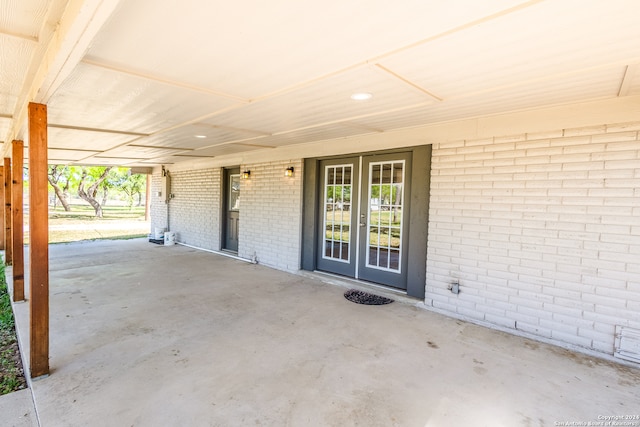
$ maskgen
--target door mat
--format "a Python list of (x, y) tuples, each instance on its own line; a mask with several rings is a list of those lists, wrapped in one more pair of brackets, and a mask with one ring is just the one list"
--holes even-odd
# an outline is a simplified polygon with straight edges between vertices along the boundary
[(350, 301), (358, 304), (371, 305), (382, 305), (392, 303), (394, 300), (384, 297), (353, 289), (349, 289), (344, 295), (345, 298)]

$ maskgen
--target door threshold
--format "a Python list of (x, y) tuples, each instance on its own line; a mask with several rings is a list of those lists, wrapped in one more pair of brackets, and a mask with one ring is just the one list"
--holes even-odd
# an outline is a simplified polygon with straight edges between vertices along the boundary
[(405, 290), (392, 288), (382, 285), (330, 273), (318, 270), (310, 271), (300, 270), (299, 273), (308, 277), (317, 279), (322, 281), (322, 282), (346, 288), (353, 288), (368, 292), (375, 292), (376, 294), (390, 298), (400, 302), (414, 305), (423, 301), (418, 298), (408, 296)]

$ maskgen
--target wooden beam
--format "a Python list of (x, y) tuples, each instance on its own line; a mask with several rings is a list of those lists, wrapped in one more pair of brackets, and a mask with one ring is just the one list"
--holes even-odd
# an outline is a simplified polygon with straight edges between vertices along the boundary
[(4, 157), (4, 198), (5, 202), (4, 207), (5, 214), (4, 212), (5, 244), (5, 265), (11, 265), (13, 257), (12, 253), (11, 212), (11, 200), (12, 202), (11, 191), (12, 187), (11, 182), (11, 159), (8, 157)]
[(12, 157), (12, 241), (13, 263), (12, 275), (13, 279), (13, 302), (24, 301), (25, 297), (24, 286), (24, 236), (23, 230), (24, 226), (23, 213), (23, 175), (24, 153), (24, 145), (22, 140), (13, 140)]
[(29, 188), (30, 266), (30, 370), (32, 379), (49, 374), (49, 263), (48, 254), (48, 183), (47, 176), (48, 172), (47, 149), (47, 108), (45, 104), (29, 103), (28, 107), (29, 149)]
[[(4, 188), (0, 193), (0, 207), (2, 207), (0, 210), (0, 250), (5, 250), (5, 226), (4, 222), (5, 218), (5, 211), (4, 207), (5, 203), (4, 198)], [(0, 183), (4, 183), (4, 166), (0, 166)]]
[(11, 243), (13, 250), (13, 302), (24, 301), (24, 216), (23, 208), (24, 204), (22, 182), (22, 172), (24, 165), (24, 143), (21, 141), (13, 141), (12, 155), (11, 203), (11, 224), (12, 236)]

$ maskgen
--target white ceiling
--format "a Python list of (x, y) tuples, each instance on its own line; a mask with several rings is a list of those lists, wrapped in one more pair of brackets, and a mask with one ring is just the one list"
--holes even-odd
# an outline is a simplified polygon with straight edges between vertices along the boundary
[[(48, 104), (50, 162), (116, 165), (158, 165), (198, 158), (209, 158), (348, 136), (386, 132), (395, 129), (553, 105), (640, 94), (640, 3), (636, 0), (406, 0), (398, 2), (383, 0), (276, 0), (265, 2), (250, 0), (3, 0), (0, 4), (0, 140), (25, 139), (26, 105), (31, 101)], [(374, 95), (369, 101), (352, 101), (351, 94), (366, 91)]]

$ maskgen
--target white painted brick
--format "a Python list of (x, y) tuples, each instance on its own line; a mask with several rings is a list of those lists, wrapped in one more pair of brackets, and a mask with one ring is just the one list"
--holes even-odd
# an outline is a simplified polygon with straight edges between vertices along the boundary
[[(526, 171), (529, 172), (534, 173), (547, 172), (558, 171), (562, 170), (562, 164), (540, 163), (531, 163), (526, 165)], [(518, 160), (515, 161), (518, 163)]]
[[(611, 125), (525, 135), (527, 139), (492, 138), (465, 142), (467, 158), (450, 159), (456, 164), (446, 179), (439, 175), (438, 161), (434, 162), (433, 176), (442, 178), (433, 182), (439, 193), (432, 192), (431, 212), (444, 211), (430, 218), (428, 273), (437, 264), (438, 271), (429, 277), (441, 277), (445, 284), (452, 275), (467, 274), (485, 286), (482, 303), (475, 299), (475, 308), (449, 297), (441, 303), (450, 305), (453, 313), (461, 307), (467, 316), (507, 327), (516, 327), (520, 330), (572, 344), (590, 346), (599, 351), (612, 346), (605, 330), (611, 325), (632, 323), (635, 315), (628, 308), (633, 307), (640, 290), (633, 274), (640, 274), (639, 255), (640, 208), (636, 199), (640, 196), (640, 169), (637, 165), (640, 158), (637, 136), (639, 123)], [(436, 246), (441, 237), (456, 247), (456, 251)], [(549, 314), (555, 314), (554, 325), (541, 326), (539, 321), (547, 319)], [(450, 234), (442, 236), (441, 224), (448, 224)], [(493, 174), (486, 171), (486, 167), (493, 167)]]
[(560, 331), (552, 330), (551, 337), (560, 341), (582, 347), (587, 348), (591, 348), (592, 340), (588, 338), (578, 336), (577, 334), (569, 333)]
[(554, 156), (561, 155), (564, 149), (562, 146), (554, 147), (550, 147), (548, 142), (544, 147), (532, 148), (526, 150), (526, 156), (533, 158), (540, 156), (544, 156), (549, 158), (549, 161), (552, 161), (553, 157), (548, 156)]
[(518, 306), (517, 312), (539, 319), (539, 325), (544, 326), (543, 320), (548, 320), (552, 319), (553, 314), (550, 312), (536, 308), (532, 308), (523, 306)]
[(527, 134), (522, 133), (524, 134), (518, 134), (505, 136), (495, 137), (494, 140), (494, 144), (501, 144), (511, 142), (519, 142), (526, 141), (527, 137)]
[(602, 353), (609, 354), (609, 355), (614, 353), (614, 341), (611, 337), (608, 341), (602, 341), (594, 339), (593, 338), (591, 349)]
[(605, 143), (626, 142), (630, 142), (637, 141), (638, 137), (638, 133), (636, 131), (622, 132), (612, 132), (608, 128), (606, 134), (592, 135), (592, 143), (600, 143), (607, 142)]
[[(593, 152), (591, 156), (594, 161), (622, 160), (626, 160), (630, 158), (637, 158), (637, 150), (632, 151), (628, 150), (624, 151), (611, 151), (594, 153)], [(631, 170), (628, 171), (631, 172)]]
[(570, 324), (565, 324), (561, 322), (553, 321), (554, 320), (540, 319), (540, 326), (551, 330), (552, 334), (560, 332), (577, 336), (578, 327)]
[(554, 147), (559, 146), (563, 147), (571, 145), (583, 145), (591, 143), (591, 135), (575, 136), (566, 136), (561, 138), (554, 138), (550, 139), (550, 146)]
[(599, 126), (594, 126), (578, 128), (564, 129), (564, 137), (570, 137), (577, 136), (590, 135), (588, 136), (595, 135), (605, 133), (607, 128), (606, 125), (597, 125)]
[(485, 319), (485, 315), (481, 312), (474, 308), (470, 309), (457, 305), (457, 312), (462, 315), (472, 319), (480, 320), (484, 320)]
[[(567, 171), (584, 170), (586, 169), (591, 170), (595, 170), (602, 169), (606, 167), (606, 163), (610, 163), (611, 162), (597, 161), (590, 161), (586, 160), (588, 161), (564, 162), (563, 163), (562, 171)], [(610, 169), (615, 167), (611, 165)]]
[(633, 159), (631, 160), (610, 160), (604, 162), (604, 169), (610, 170), (613, 169), (638, 169), (638, 159)]
[[(526, 165), (528, 171), (532, 164), (533, 165), (545, 165), (544, 170), (546, 170), (547, 166), (550, 162), (550, 155), (540, 155), (536, 156), (527, 156), (523, 157), (515, 158), (515, 165)], [(554, 170), (558, 170), (561, 168), (554, 167), (550, 167)]]
[[(515, 329), (516, 321), (511, 319), (507, 318), (502, 314), (495, 315), (489, 312), (484, 312), (486, 313), (484, 319), (485, 320), (493, 324), (511, 329)], [(479, 309), (483, 309), (480, 306)]]
[(628, 123), (624, 123), (612, 124), (606, 125), (607, 133), (611, 132), (615, 133), (616, 132), (639, 131), (640, 129), (640, 122), (630, 122)]
[(507, 311), (507, 318), (514, 320), (517, 324), (524, 323), (532, 325), (539, 325), (539, 315), (527, 315), (523, 313), (519, 312), (515, 312)]
[(551, 338), (551, 329), (545, 328), (537, 324), (531, 324), (524, 321), (519, 321), (515, 323), (515, 325), (517, 330), (547, 338)]
[(559, 138), (564, 136), (564, 131), (562, 130), (550, 130), (552, 131), (536, 132), (528, 133), (526, 134), (527, 140), (535, 140), (555, 138)]

